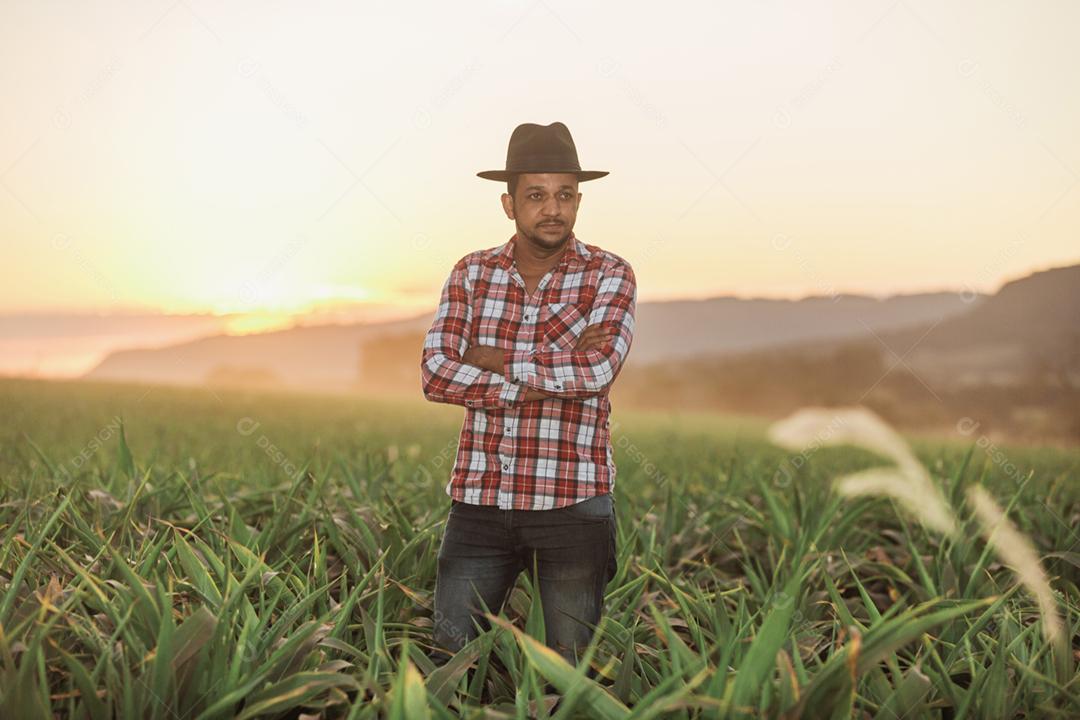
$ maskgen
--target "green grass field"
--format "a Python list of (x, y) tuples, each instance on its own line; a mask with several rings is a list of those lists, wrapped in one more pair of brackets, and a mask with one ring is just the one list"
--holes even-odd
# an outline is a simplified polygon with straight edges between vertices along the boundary
[[(566, 692), (555, 712), (561, 717), (1080, 718), (1080, 681), (1075, 673), (1080, 600), (1080, 450), (981, 447), (919, 438), (911, 444), (966, 525), (959, 541), (943, 540), (886, 498), (844, 499), (829, 489), (829, 478), (883, 462), (860, 448), (821, 448), (791, 477), (776, 472), (791, 454), (766, 442), (761, 420), (612, 413), (620, 571), (608, 587), (606, 613), (589, 659), (600, 675), (595, 682), (576, 677), (543, 647), (541, 617), (528, 576), (521, 576), (501, 624), (436, 670), (429, 661), (436, 556), (450, 499), (444, 494), (464, 410), (417, 402), (93, 384), (1, 380), (0, 396), (0, 716), (13, 717), (210, 719), (240, 717), (546, 717), (545, 683)], [(1037, 604), (974, 529), (962, 490), (981, 481), (1036, 546), (1053, 585), (1071, 647), (1055, 654), (1044, 639)]]

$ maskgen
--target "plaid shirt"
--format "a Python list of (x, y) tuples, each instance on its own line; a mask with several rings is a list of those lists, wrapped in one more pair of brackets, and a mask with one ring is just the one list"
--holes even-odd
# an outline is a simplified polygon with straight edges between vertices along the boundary
[[(609, 389), (624, 364), (632, 342), (637, 285), (630, 263), (615, 254), (581, 242), (572, 232), (560, 263), (543, 277), (530, 298), (513, 258), (514, 236), (503, 245), (470, 253), (456, 263), (442, 289), (439, 307), (424, 343), (421, 366), (424, 397), (430, 401), (463, 405), (466, 411), (451, 477), (444, 490), (451, 498), (468, 503), (511, 509), (543, 510), (564, 507), (613, 490), (615, 473), (609, 433)], [(504, 373), (496, 373), (461, 361), (466, 349), (473, 344), (498, 347), (506, 351)], [(579, 351), (573, 348), (584, 327), (598, 322), (617, 330), (607, 345)], [(537, 389), (555, 396), (522, 403), (527, 388)]]

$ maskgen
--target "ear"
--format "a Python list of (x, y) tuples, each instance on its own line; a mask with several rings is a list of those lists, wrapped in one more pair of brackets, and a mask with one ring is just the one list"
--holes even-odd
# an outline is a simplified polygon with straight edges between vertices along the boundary
[(501, 201), (505, 213), (509, 219), (515, 220), (513, 200), (512, 196), (507, 193), (503, 193), (501, 196)]

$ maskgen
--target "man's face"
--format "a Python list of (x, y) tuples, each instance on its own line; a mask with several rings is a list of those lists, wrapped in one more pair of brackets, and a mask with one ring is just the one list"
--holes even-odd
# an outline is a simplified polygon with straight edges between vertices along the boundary
[(503, 206), (507, 216), (515, 221), (518, 234), (534, 244), (544, 248), (557, 249), (565, 243), (573, 228), (582, 195), (577, 191), (578, 179), (574, 173), (530, 173), (519, 175), (514, 198), (507, 193), (502, 194)]

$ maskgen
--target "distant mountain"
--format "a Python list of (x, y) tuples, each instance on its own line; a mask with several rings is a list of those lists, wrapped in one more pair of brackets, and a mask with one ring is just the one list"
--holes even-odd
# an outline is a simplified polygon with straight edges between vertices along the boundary
[(991, 297), (974, 305), (969, 312), (942, 319), (940, 323), (885, 334), (885, 340), (900, 354), (913, 347), (906, 359), (914, 369), (932, 379), (966, 385), (1014, 383), (1041, 371), (1055, 373), (1062, 377), (1080, 371), (1080, 269), (1080, 264), (1040, 271), (1005, 284)]
[[(882, 299), (858, 295), (838, 295), (834, 297), (810, 297), (798, 300), (720, 297), (703, 300), (640, 303), (637, 314), (637, 330), (631, 355), (634, 362), (639, 364), (693, 357), (745, 352), (807, 342), (831, 341), (866, 336), (869, 331), (887, 332), (937, 321), (969, 311), (970, 306), (958, 291), (893, 296)], [(976, 295), (973, 302), (982, 301), (986, 296)]]
[(77, 377), (99, 362), (111, 350), (124, 347), (160, 347), (225, 332), (231, 317), (202, 314), (167, 314), (147, 312), (80, 313), (60, 312), (22, 312), (0, 314), (0, 374), (14, 374)]
[[(970, 309), (959, 293), (941, 292), (895, 296), (883, 299), (854, 295), (787, 300), (722, 297), (694, 301), (640, 302), (637, 308), (637, 328), (630, 363), (639, 364), (768, 348), (811, 340), (834, 340), (865, 336), (868, 328), (881, 333), (949, 318)], [(429, 329), (435, 310), (412, 318), (387, 322), (307, 326), (259, 334), (238, 336), (217, 335), (161, 348), (125, 350), (112, 353), (84, 377), (90, 378), (195, 384), (229, 375), (235, 367), (258, 368), (294, 387), (352, 387), (361, 376), (363, 357), (379, 357), (380, 368), (388, 362), (387, 353), (369, 352), (383, 340), (402, 364), (415, 366), (417, 388), (422, 334), (407, 353), (401, 339)]]
[[(1031, 441), (1080, 442), (1080, 264), (1042, 271), (1007, 282), (993, 296), (968, 296), (946, 292), (896, 296), (883, 299), (849, 295), (788, 300), (719, 298), (691, 301), (638, 303), (636, 336), (628, 365), (611, 394), (618, 407), (715, 410), (778, 417), (804, 405), (866, 404), (898, 427), (955, 434), (959, 418), (977, 418), (979, 432)], [(238, 384), (250, 387), (285, 386), (339, 390), (356, 387), (415, 395), (420, 394), (419, 361), (424, 334), (431, 324), (432, 312), (404, 320), (378, 323), (305, 326), (257, 335), (208, 337), (163, 348), (114, 352), (87, 377), (192, 384)]]
[(628, 367), (611, 392), (617, 406), (683, 411), (693, 409), (781, 417), (802, 406), (867, 405), (895, 426), (923, 433), (943, 433), (968, 439), (976, 427), (981, 436), (1024, 442), (1080, 444), (1080, 265), (1038, 272), (1005, 284), (995, 295), (972, 303), (969, 311), (903, 329), (866, 331), (861, 337), (804, 341), (735, 353), (705, 355), (677, 362), (664, 362)]
[(218, 335), (157, 349), (132, 349), (113, 352), (83, 377), (90, 379), (128, 380), (182, 384), (201, 384), (209, 378), (217, 380), (230, 368), (244, 367), (271, 373), (289, 386), (319, 388), (352, 387), (358, 375), (359, 352), (362, 344), (383, 335), (429, 327), (432, 319), (427, 315), (410, 319), (377, 323), (335, 324), (299, 327), (264, 333), (232, 336)]
[[(944, 313), (920, 323), (891, 328), (867, 326), (861, 335), (829, 338), (823, 331), (810, 339), (773, 346), (771, 354), (818, 360), (853, 353), (863, 357), (873, 352), (886, 367), (902, 364), (929, 383), (956, 388), (990, 384), (1007, 385), (1022, 383), (1040, 374), (1055, 374), (1059, 383), (1080, 382), (1080, 264), (1041, 271), (1007, 282), (993, 296), (967, 297), (967, 310), (957, 313)], [(756, 347), (738, 355), (748, 358), (763, 358), (768, 348)], [(700, 359), (718, 358), (727, 354), (714, 354)]]

